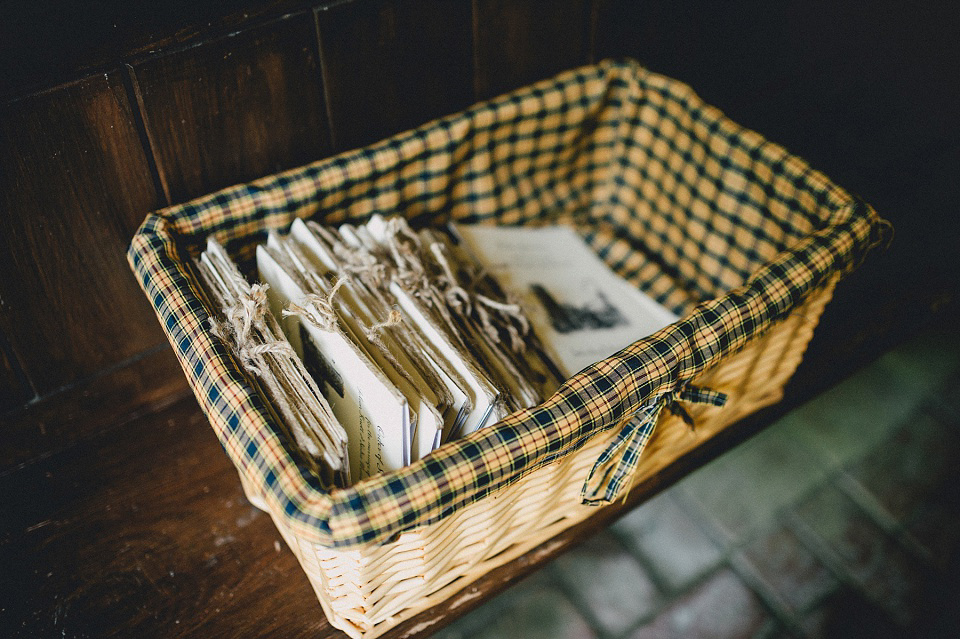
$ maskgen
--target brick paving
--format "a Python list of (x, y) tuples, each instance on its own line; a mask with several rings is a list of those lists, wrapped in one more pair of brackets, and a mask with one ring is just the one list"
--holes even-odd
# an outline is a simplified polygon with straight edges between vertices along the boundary
[(899, 347), (642, 506), (552, 564), (436, 635), (437, 639), (466, 639), (474, 637), (593, 637), (603, 639), (694, 637), (733, 639), (896, 637), (952, 638), (960, 636), (960, 334), (931, 332)]
[(664, 593), (671, 594), (682, 592), (719, 566), (722, 560), (722, 550), (691, 517), (678, 501), (674, 492), (668, 490), (627, 515), (611, 527), (613, 534), (618, 535), (637, 557), (647, 565), (652, 579), (659, 582)]

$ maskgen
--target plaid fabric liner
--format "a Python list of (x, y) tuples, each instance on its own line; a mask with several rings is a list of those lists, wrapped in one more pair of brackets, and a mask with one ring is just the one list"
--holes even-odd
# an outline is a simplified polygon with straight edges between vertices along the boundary
[[(171, 342), (200, 403), (229, 457), (299, 538), (330, 547), (384, 542), (399, 532), (436, 521), (576, 449), (600, 431), (623, 423), (628, 471), (641, 452), (656, 419), (640, 419), (679, 395), (691, 379), (784, 317), (811, 291), (833, 276), (852, 269), (886, 236), (890, 226), (864, 205), (780, 147), (729, 121), (718, 110), (703, 104), (688, 86), (647, 71), (631, 61), (606, 62), (566, 73), (364, 148), (150, 214), (132, 241), (127, 257)], [(368, 478), (349, 488), (327, 493), (294, 455), (245, 374), (220, 341), (207, 332), (207, 312), (185, 261), (211, 233), (248, 266), (254, 245), (271, 229), (286, 229), (295, 217), (311, 217), (332, 223), (362, 219), (375, 212), (404, 215), (416, 224), (456, 220), (467, 223), (526, 224), (573, 223), (592, 247), (618, 273), (682, 315), (683, 319), (572, 376), (549, 400), (445, 446), (402, 470)]]

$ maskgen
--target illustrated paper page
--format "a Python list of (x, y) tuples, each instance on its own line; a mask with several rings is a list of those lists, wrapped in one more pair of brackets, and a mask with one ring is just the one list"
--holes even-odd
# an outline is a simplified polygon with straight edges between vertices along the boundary
[(572, 228), (563, 226), (538, 228), (458, 226), (454, 228), (467, 247), (506, 288), (512, 291), (526, 308), (537, 333), (569, 376), (635, 342), (678, 320), (677, 316), (618, 276), (596, 256)]

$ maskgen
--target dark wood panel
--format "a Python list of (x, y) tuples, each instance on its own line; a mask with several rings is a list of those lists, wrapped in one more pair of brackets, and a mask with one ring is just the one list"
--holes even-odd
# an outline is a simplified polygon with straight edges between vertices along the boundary
[(314, 24), (311, 13), (301, 13), (244, 32), (170, 54), (148, 57), (134, 65), (135, 86), (164, 190), (172, 202), (181, 202), (239, 182), (247, 181), (320, 158), (329, 152), (328, 127), (324, 108)]
[[(954, 79), (960, 63), (960, 13), (948, 3), (937, 3), (920, 12), (893, 0), (874, 2), (867, 11), (850, 3), (816, 0), (773, 3), (750, 0), (721, 4), (690, 0), (653, 0), (640, 3), (629, 0), (597, 0), (596, 57), (633, 56), (652, 69), (690, 83), (705, 100), (729, 112), (731, 116), (807, 155), (828, 144), (849, 149), (870, 156), (881, 150), (881, 157), (900, 151), (888, 142), (908, 143), (907, 151), (958, 134), (960, 123), (948, 114), (960, 101), (960, 84)], [(893, 121), (902, 140), (888, 140)]]
[(578, 66), (589, 61), (590, 24), (591, 6), (587, 0), (473, 0), (476, 68), (475, 88), (478, 99), (487, 98), (550, 76), (562, 70)]
[(163, 338), (157, 321), (129, 271), (124, 255), (131, 236), (147, 212), (160, 204), (119, 71), (112, 71), (6, 105), (0, 111), (0, 264), (0, 326), (40, 396), (158, 344)]
[(471, 8), (469, 3), (444, 0), (374, 0), (342, 4), (316, 11), (325, 84), (335, 145), (338, 150), (358, 147), (468, 106), (472, 101), (472, 53)]
[(164, 343), (157, 349), (131, 363), (83, 381), (68, 389), (0, 417), (0, 428), (4, 444), (0, 451), (0, 472), (68, 448), (80, 442), (128, 422), (147, 411), (155, 410), (190, 393), (186, 379), (170, 347)]
[(633, 57), (653, 70), (692, 83), (704, 98), (722, 107), (711, 88), (717, 86), (724, 97), (754, 99), (758, 91), (773, 83), (782, 85), (790, 80), (781, 70), (797, 62), (798, 33), (789, 3), (764, 3), (759, 0), (745, 0), (724, 4), (690, 0), (635, 2), (628, 0), (597, 0), (595, 35), (595, 58), (600, 59), (611, 57)]
[(4, 3), (0, 10), (0, 96), (5, 97), (45, 88), (88, 74), (96, 67), (111, 66), (118, 60), (133, 54), (148, 52), (199, 41), (240, 28), (252, 20), (278, 16), (312, 4), (304, 0), (235, 0), (225, 3), (208, 0), (143, 0), (135, 3), (122, 0), (105, 0), (93, 3), (64, 0), (44, 0), (40, 2)]
[[(9, 350), (9, 345), (4, 336), (0, 333), (0, 414), (15, 407), (19, 406), (28, 400), (33, 394), (26, 381), (14, 367), (13, 354)], [(0, 299), (0, 308), (3, 304)], [(4, 466), (0, 461), (0, 467)]]

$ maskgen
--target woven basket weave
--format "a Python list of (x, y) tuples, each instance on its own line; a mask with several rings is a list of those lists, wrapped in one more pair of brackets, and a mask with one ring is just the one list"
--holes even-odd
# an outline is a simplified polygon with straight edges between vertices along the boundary
[[(860, 263), (869, 249), (884, 240), (889, 228), (870, 208), (782, 149), (704, 105), (688, 87), (623, 61), (574, 70), (368, 147), (150, 214), (134, 238), (127, 256), (154, 307), (201, 405), (237, 470), (248, 498), (269, 513), (306, 572), (331, 623), (354, 637), (372, 637), (448, 598), (490, 570), (537, 547), (744, 416), (777, 400), (799, 362), (837, 279)], [(334, 223), (361, 220), (373, 212), (404, 215), (415, 223), (572, 224), (613, 270), (678, 313), (683, 319), (571, 377), (549, 400), (445, 446), (405, 469), (368, 478), (349, 488), (326, 493), (308, 471), (225, 346), (207, 331), (207, 313), (186, 262), (212, 234), (248, 269), (253, 249), (271, 229), (286, 229), (297, 216)], [(724, 406), (685, 403), (707, 388), (727, 395)], [(691, 414), (697, 426), (693, 430), (662, 407)]]

